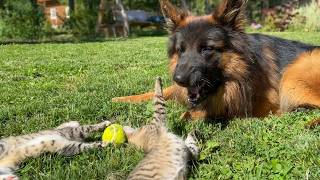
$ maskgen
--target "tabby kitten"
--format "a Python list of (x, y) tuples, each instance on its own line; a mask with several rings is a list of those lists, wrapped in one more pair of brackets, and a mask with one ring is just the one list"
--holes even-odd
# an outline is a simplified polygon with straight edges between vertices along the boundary
[(92, 148), (98, 148), (107, 146), (102, 142), (91, 142), (89, 143), (83, 142), (84, 138), (88, 137), (89, 133), (103, 130), (112, 123), (109, 121), (105, 121), (98, 124), (90, 125), (85, 125), (81, 126), (77, 121), (72, 121), (62, 124), (54, 130), (50, 130), (42, 131), (38, 133), (31, 134), (14, 137), (13, 136), (6, 138), (0, 140), (0, 180), (9, 180), (18, 179), (18, 176), (13, 173), (17, 170), (20, 163), (24, 160), (29, 157), (35, 157), (45, 152), (55, 152), (60, 154), (69, 155), (73, 155)]
[(172, 133), (168, 132), (166, 125), (166, 121), (165, 102), (163, 97), (161, 79), (157, 78), (155, 85), (154, 105), (155, 107), (153, 119), (150, 123), (136, 130), (129, 127), (124, 128), (129, 143), (133, 144), (143, 149), (146, 154), (146, 156), (135, 168), (128, 177), (129, 180), (160, 179), (166, 180), (173, 179), (186, 179), (187, 171), (187, 163), (191, 158), (198, 159), (199, 153), (199, 149), (196, 145), (196, 140), (190, 132), (184, 142), (181, 138)]

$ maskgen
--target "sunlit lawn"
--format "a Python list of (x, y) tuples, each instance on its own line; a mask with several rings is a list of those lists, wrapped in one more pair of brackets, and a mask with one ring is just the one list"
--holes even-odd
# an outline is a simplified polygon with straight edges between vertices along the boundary
[[(111, 103), (111, 98), (117, 96), (136, 94), (152, 89), (155, 76), (163, 76), (166, 85), (170, 84), (170, 78), (167, 71), (166, 44), (166, 37), (149, 37), (134, 39), (110, 41), (93, 43), (61, 44), (13, 45), (0, 46), (0, 137), (23, 134), (54, 127), (65, 121), (77, 120), (83, 123), (95, 123), (108, 118), (115, 118), (119, 123), (136, 127), (145, 124), (152, 114), (152, 103), (134, 104), (123, 104)], [(320, 127), (313, 130), (307, 130), (303, 127), (309, 120), (320, 115), (320, 111), (294, 113), (285, 115), (281, 117), (269, 117), (265, 119), (236, 119), (224, 128), (219, 124), (210, 124), (202, 122), (187, 123), (178, 118), (185, 109), (174, 102), (168, 102), (168, 114), (169, 128), (174, 132), (185, 137), (188, 130), (195, 129), (201, 130), (200, 137), (200, 143), (203, 150), (202, 160), (193, 164), (189, 177), (197, 179), (260, 179), (265, 178), (276, 179), (280, 178), (291, 179), (320, 179)], [(124, 179), (134, 167), (143, 157), (143, 153), (132, 146), (124, 145), (120, 147), (109, 147), (103, 150), (94, 150), (71, 157), (47, 154), (35, 159), (30, 159), (24, 163), (18, 173), (23, 179)], [(320, 33), (268, 33), (287, 38), (294, 39), (315, 44), (320, 44)], [(95, 134), (92, 139), (99, 140), (100, 134)]]

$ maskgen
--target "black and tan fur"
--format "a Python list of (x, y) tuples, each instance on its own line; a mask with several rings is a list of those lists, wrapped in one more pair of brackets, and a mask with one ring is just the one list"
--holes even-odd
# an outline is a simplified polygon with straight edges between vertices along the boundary
[(186, 179), (188, 161), (192, 158), (197, 159), (200, 151), (196, 145), (196, 141), (192, 133), (190, 133), (184, 142), (181, 138), (168, 131), (166, 127), (166, 120), (165, 103), (163, 98), (160, 79), (157, 79), (155, 87), (154, 103), (155, 109), (153, 119), (150, 123), (136, 130), (129, 127), (124, 127), (128, 140), (128, 142), (141, 148), (146, 152), (146, 156), (135, 168), (128, 177), (129, 180), (161, 180)]
[[(291, 111), (302, 106), (316, 108), (320, 107), (320, 47), (261, 34), (248, 34), (244, 32), (245, 12), (245, 0), (223, 0), (219, 7), (210, 15), (202, 16), (193, 16), (189, 12), (176, 8), (167, 0), (160, 0), (161, 8), (164, 15), (168, 20), (170, 34), (168, 48), (168, 53), (170, 60), (169, 68), (175, 84), (163, 90), (165, 99), (173, 99), (191, 108), (190, 112), (184, 115), (194, 118), (215, 118), (220, 117), (224, 118), (243, 117), (264, 117), (271, 113), (278, 114)], [(114, 102), (142, 102), (152, 98), (153, 93), (147, 93), (142, 95), (114, 98)]]
[(13, 136), (5, 138), (0, 140), (0, 180), (9, 180), (18, 179), (18, 177), (15, 173), (21, 162), (27, 158), (39, 156), (41, 154), (46, 152), (57, 153), (67, 155), (73, 155), (89, 149), (105, 147), (107, 143), (101, 142), (83, 142), (84, 138), (85, 138), (92, 132), (101, 131), (111, 124), (109, 121), (105, 121), (98, 124), (92, 125), (85, 125), (81, 126), (77, 121), (71, 121), (61, 125), (54, 130), (50, 130), (42, 131), (37, 133), (13, 137)]

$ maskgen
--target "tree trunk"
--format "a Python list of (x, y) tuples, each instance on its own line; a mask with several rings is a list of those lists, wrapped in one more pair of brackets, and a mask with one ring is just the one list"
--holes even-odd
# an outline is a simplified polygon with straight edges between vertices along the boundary
[(104, 17), (106, 8), (106, 0), (100, 0), (98, 15), (97, 20), (96, 27), (95, 31), (97, 35), (100, 31)]
[(206, 0), (204, 1), (205, 5), (205, 13), (207, 14), (211, 13), (211, 9), (209, 1), (210, 0)]
[(129, 33), (129, 26), (128, 17), (126, 12), (124, 8), (121, 0), (116, 0), (116, 5), (120, 8), (121, 14), (123, 21), (123, 32), (125, 37), (128, 37)]
[(270, 6), (269, 1), (267, 0), (263, 0), (261, 3), (261, 15), (260, 19), (264, 19), (265, 18), (263, 12), (264, 9), (268, 9)]
[(34, 27), (33, 35), (32, 35), (35, 40), (38, 36), (38, 32), (41, 31), (41, 24), (43, 20), (42, 17), (43, 19), (42, 13), (41, 15), (41, 10), (36, 0), (30, 0), (30, 1), (32, 8), (32, 12), (33, 16), (31, 17), (32, 21), (31, 21)]
[(181, 0), (182, 8), (188, 10), (189, 8), (187, 2), (185, 0)]
[(74, 9), (75, 5), (74, 0), (69, 0), (68, 2), (69, 10), (70, 8), (70, 13), (71, 15), (74, 11)]
[(317, 0), (318, 7), (320, 8), (320, 0)]

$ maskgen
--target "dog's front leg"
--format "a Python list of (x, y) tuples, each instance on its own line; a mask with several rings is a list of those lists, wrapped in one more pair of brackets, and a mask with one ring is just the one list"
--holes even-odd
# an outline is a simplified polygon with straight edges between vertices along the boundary
[(202, 110), (191, 110), (186, 112), (185, 112), (181, 114), (180, 118), (184, 120), (197, 120), (206, 119), (208, 114), (207, 113), (206, 111)]

